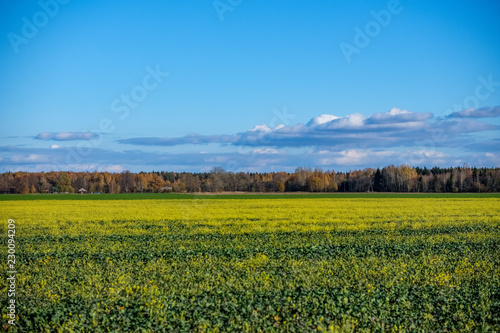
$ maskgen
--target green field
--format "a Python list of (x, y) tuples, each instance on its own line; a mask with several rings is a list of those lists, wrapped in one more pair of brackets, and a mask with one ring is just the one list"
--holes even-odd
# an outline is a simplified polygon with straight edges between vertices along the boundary
[(2, 253), (7, 253), (7, 219), (16, 220), (16, 326), (7, 326), (7, 256), (2, 256), (1, 302), (4, 329), (14, 332), (105, 332), (109, 331), (156, 332), (269, 332), (353, 331), (362, 332), (410, 331), (427, 332), (500, 331), (500, 195), (466, 194), (445, 195), (417, 194), (366, 194), (229, 195), (225, 196), (169, 194), (75, 195), (52, 195), (0, 196), (1, 242)]
[(460, 198), (500, 198), (500, 193), (299, 193), (292, 192), (284, 194), (268, 193), (260, 193), (216, 194), (193, 194), (171, 193), (153, 193), (91, 194), (32, 194), (0, 195), (0, 201), (35, 200), (134, 200), (157, 199), (166, 199), (170, 200), (175, 199), (241, 199), (293, 199), (291, 198), (310, 199), (326, 198), (333, 199), (348, 199), (361, 198), (365, 199), (376, 198), (392, 198), (396, 199), (401, 198), (449, 198), (453, 199)]

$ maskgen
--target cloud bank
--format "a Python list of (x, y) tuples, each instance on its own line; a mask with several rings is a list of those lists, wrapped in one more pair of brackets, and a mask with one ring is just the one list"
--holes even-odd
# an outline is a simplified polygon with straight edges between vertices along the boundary
[[(278, 148), (291, 147), (332, 147), (353, 149), (383, 147), (389, 148), (409, 146), (433, 136), (438, 132), (447, 139), (437, 142), (441, 146), (447, 146), (461, 144), (465, 134), (499, 129), (499, 126), (485, 123), (472, 119), (464, 120), (465, 116), (452, 115), (443, 119), (435, 119), (431, 113), (415, 112), (394, 108), (387, 112), (374, 114), (367, 118), (359, 113), (352, 114), (342, 117), (326, 114), (313, 118), (306, 124), (299, 123), (293, 126), (287, 126), (281, 125), (271, 128), (264, 124), (255, 127), (243, 133), (216, 135), (203, 135), (193, 134), (181, 137), (156, 137), (130, 138), (118, 140), (121, 144), (152, 146), (172, 146), (190, 144), (205, 144), (214, 143), (226, 145), (260, 147), (261, 146)], [(468, 112), (467, 118), (475, 118), (481, 115), (496, 114), (500, 108), (481, 109)]]

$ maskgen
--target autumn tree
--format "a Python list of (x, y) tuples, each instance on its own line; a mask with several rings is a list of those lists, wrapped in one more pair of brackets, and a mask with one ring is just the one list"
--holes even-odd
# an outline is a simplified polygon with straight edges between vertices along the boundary
[(59, 190), (59, 192), (74, 192), (74, 190), (71, 186), (71, 181), (67, 173), (65, 172), (63, 172), (59, 174), (57, 181), (56, 186)]
[(311, 192), (319, 192), (323, 190), (323, 183), (321, 179), (317, 176), (315, 175), (311, 175), (313, 176), (308, 177), (307, 182), (307, 190)]
[(135, 179), (135, 175), (134, 175), (129, 171), (127, 170), (123, 172), (122, 171), (120, 185), (123, 192), (127, 193), (136, 191), (135, 190), (136, 184)]

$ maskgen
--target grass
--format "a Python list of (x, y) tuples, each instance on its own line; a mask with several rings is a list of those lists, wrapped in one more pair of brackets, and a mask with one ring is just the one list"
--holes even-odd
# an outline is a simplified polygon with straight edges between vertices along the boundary
[(295, 198), (300, 199), (325, 199), (329, 198), (334, 199), (386, 199), (409, 198), (418, 198), (422, 199), (435, 198), (500, 198), (500, 193), (338, 193), (308, 193), (300, 192), (298, 193), (239, 193), (231, 194), (225, 193), (221, 194), (205, 193), (196, 194), (170, 193), (131, 193), (109, 194), (9, 194), (4, 194), (0, 195), (0, 201), (23, 200), (127, 200), (178, 199), (260, 199), (291, 199)]

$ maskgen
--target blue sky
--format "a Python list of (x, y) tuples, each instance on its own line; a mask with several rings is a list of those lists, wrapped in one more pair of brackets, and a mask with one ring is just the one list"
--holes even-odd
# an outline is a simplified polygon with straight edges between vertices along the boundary
[(493, 1), (266, 1), (229, 0), (203, 1), (107, 1), (42, 0), (0, 4), (0, 113), (0, 171), (103, 170), (114, 171), (207, 171), (217, 165), (231, 171), (292, 171), (299, 166), (344, 170), (399, 164), (426, 166), (500, 166), (500, 3)]

